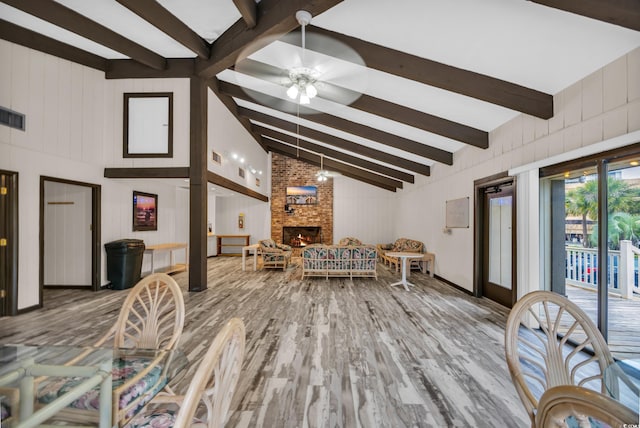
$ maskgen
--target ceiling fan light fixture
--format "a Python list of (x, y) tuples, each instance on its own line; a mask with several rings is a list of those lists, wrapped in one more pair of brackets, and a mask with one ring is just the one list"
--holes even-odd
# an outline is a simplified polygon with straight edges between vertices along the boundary
[(317, 80), (320, 74), (316, 70), (306, 67), (298, 67), (291, 70), (289, 74), (289, 78), (291, 82), (291, 86), (286, 91), (288, 97), (294, 100), (298, 100), (300, 104), (309, 104), (311, 99), (318, 95), (318, 91), (314, 84)]
[(310, 99), (315, 97), (316, 96), (318, 92), (314, 85), (310, 83), (305, 87), (305, 90), (307, 97), (311, 98)]
[(299, 92), (298, 88), (296, 84), (293, 84), (287, 91), (287, 96), (290, 98), (295, 100), (297, 97)]

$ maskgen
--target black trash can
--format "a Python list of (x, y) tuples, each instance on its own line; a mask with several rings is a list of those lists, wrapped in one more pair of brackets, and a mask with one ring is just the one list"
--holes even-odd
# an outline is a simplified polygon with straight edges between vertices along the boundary
[(135, 239), (123, 239), (104, 244), (107, 256), (107, 278), (111, 283), (111, 288), (120, 290), (133, 287), (141, 278), (141, 271), (143, 256), (145, 245), (143, 240)]

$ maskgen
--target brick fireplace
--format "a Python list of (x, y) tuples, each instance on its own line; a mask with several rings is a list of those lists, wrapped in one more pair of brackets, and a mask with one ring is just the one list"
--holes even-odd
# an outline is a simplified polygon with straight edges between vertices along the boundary
[(320, 227), (295, 227), (283, 226), (283, 236), (282, 243), (295, 248), (301, 248), (316, 243), (322, 243), (322, 233)]
[[(332, 244), (333, 236), (333, 178), (325, 182), (317, 182), (315, 174), (319, 167), (307, 163), (299, 160), (272, 153), (272, 182), (271, 205), (271, 238), (280, 243), (290, 244), (283, 241), (285, 227), (292, 228), (317, 228), (317, 243)], [(307, 185), (317, 186), (317, 203), (310, 205), (289, 205), (290, 213), (285, 211), (287, 186), (309, 186)], [(298, 231), (293, 238), (298, 239), (296, 235), (311, 236)]]

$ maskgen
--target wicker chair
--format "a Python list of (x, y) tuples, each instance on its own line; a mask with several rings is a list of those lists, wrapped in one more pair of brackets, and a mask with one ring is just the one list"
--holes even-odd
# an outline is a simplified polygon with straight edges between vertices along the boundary
[[(506, 359), (513, 382), (534, 426), (540, 398), (544, 392), (554, 387), (564, 385), (579, 385), (606, 394), (606, 388), (603, 378), (603, 371), (614, 362), (604, 338), (591, 320), (577, 305), (561, 295), (548, 291), (535, 291), (526, 295), (515, 304), (508, 318), (505, 334), (505, 345)], [(581, 351), (591, 348), (592, 354)]]
[[(184, 324), (185, 309), (182, 291), (173, 278), (163, 273), (156, 273), (143, 278), (131, 289), (123, 304), (116, 322), (93, 346), (102, 347), (111, 339), (114, 348), (151, 349), (170, 351), (175, 348), (181, 336)], [(147, 391), (165, 388), (167, 380), (162, 374), (162, 365), (166, 358), (161, 355), (150, 364), (146, 361), (138, 366), (128, 358), (127, 367), (134, 369), (135, 375), (122, 379), (117, 376), (117, 368), (120, 364), (114, 360), (113, 398), (114, 408), (112, 418), (114, 425), (123, 426), (139, 406), (146, 404), (151, 398)], [(65, 421), (94, 422), (98, 420), (97, 408), (92, 407), (99, 401), (88, 396), (82, 396), (59, 414)], [(62, 378), (54, 382), (44, 382), (38, 393), (38, 401), (46, 402), (56, 398), (56, 394), (65, 389), (65, 384), (74, 380)], [(88, 351), (65, 363), (72, 366), (92, 351)], [(122, 397), (130, 397), (130, 402), (123, 402)], [(87, 394), (97, 395), (99, 391), (95, 390)]]
[(535, 419), (535, 428), (556, 428), (567, 427), (567, 420), (573, 417), (576, 421), (584, 421), (586, 427), (592, 426), (589, 420), (594, 420), (604, 423), (613, 427), (632, 426), (640, 420), (638, 414), (614, 399), (587, 388), (573, 385), (562, 385), (548, 389), (541, 397)]
[[(244, 354), (245, 342), (245, 329), (244, 324), (239, 318), (232, 318), (217, 335), (200, 363), (184, 396), (172, 395), (160, 395), (151, 402), (160, 405), (143, 415), (139, 415), (128, 424), (126, 428), (149, 428), (157, 426), (180, 428), (190, 427), (193, 423), (198, 423), (209, 428), (223, 427), (228, 417), (228, 412), (238, 380)], [(207, 411), (207, 417), (205, 421), (193, 420), (200, 403), (205, 403)], [(178, 411), (168, 409), (167, 403), (175, 404), (179, 407)]]
[(260, 252), (263, 262), (263, 268), (281, 268), (285, 270), (290, 262), (292, 254), (292, 250), (290, 246), (276, 243), (273, 239), (266, 239), (259, 241), (260, 247)]

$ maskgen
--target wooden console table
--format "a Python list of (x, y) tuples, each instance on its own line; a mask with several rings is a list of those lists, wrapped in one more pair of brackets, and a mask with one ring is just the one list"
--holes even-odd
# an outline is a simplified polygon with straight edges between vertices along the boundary
[[(150, 254), (151, 260), (151, 273), (159, 272), (168, 273), (181, 272), (187, 270), (188, 251), (186, 243), (165, 243), (167, 244), (162, 244), (147, 246), (144, 252), (146, 254)], [(155, 268), (154, 261), (154, 255), (163, 252), (169, 252), (170, 256), (170, 261), (169, 266), (159, 268)], [(185, 263), (176, 264), (174, 260), (174, 251), (183, 249), (185, 252)]]
[[(216, 235), (217, 243), (217, 256), (239, 256), (243, 253), (240, 251), (236, 253), (223, 253), (222, 251), (223, 247), (236, 247), (241, 250), (244, 246), (249, 246), (250, 235)], [(229, 242), (223, 243), (223, 240), (240, 240), (244, 240), (241, 242)]]

